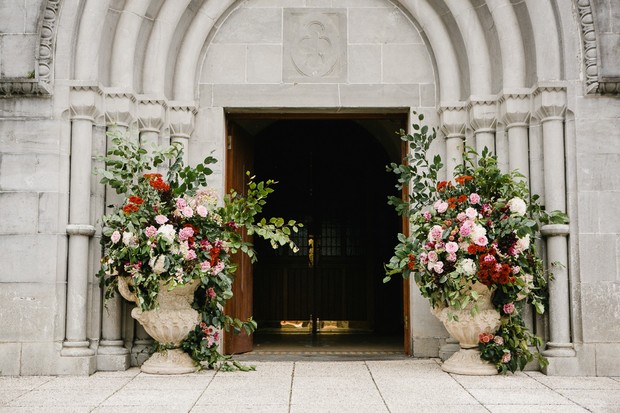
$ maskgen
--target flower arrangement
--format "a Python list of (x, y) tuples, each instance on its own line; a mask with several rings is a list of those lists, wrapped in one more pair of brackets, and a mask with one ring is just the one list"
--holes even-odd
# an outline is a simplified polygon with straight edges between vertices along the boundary
[[(539, 352), (529, 350), (533, 346), (538, 350), (543, 341), (527, 329), (523, 317), (525, 304), (532, 304), (539, 315), (544, 312), (547, 299), (547, 277), (541, 260), (537, 254), (535, 242), (540, 222), (565, 222), (565, 215), (557, 211), (548, 214), (538, 203), (538, 196), (529, 194), (527, 183), (517, 171), (504, 173), (499, 169), (496, 158), (485, 149), (480, 155), (470, 148), (465, 147), (464, 162), (454, 169), (455, 181), (438, 180), (438, 174), (443, 166), (440, 155), (429, 160), (427, 154), (437, 132), (415, 123), (413, 136), (401, 132), (401, 139), (409, 144), (411, 151), (402, 165), (392, 164), (387, 168), (398, 176), (398, 189), (406, 187), (410, 190), (406, 200), (392, 196), (389, 201), (400, 214), (409, 217), (411, 236), (400, 234), (394, 255), (386, 267), (386, 283), (395, 273), (407, 278), (412, 276), (424, 297), (428, 298), (432, 307), (462, 309), (471, 307), (474, 315), (478, 310), (476, 303), (479, 294), (470, 287), (475, 281), (485, 285), (492, 291), (492, 303), (502, 316), (499, 330), (481, 333), (479, 347), (482, 359), (492, 362), (500, 372), (522, 370), (535, 356), (543, 367), (547, 362)], [(418, 115), (418, 121), (423, 121), (423, 115)]]
[[(209, 166), (217, 161), (211, 156), (195, 167), (183, 166), (181, 145), (174, 145), (149, 152), (127, 137), (112, 133), (113, 149), (101, 158), (107, 169), (95, 171), (102, 176), (101, 183), (108, 185), (124, 197), (123, 203), (102, 217), (102, 244), (104, 251), (98, 276), (105, 290), (106, 299), (117, 290), (119, 276), (130, 277), (131, 285), (137, 298), (137, 305), (142, 311), (155, 310), (161, 281), (166, 281), (168, 288), (199, 282), (192, 307), (200, 313), (201, 321), (182, 344), (182, 349), (191, 356), (197, 365), (204, 363), (210, 368), (221, 362), (224, 366), (233, 367), (218, 349), (221, 330), (252, 333), (256, 328), (255, 321), (234, 319), (224, 313), (224, 303), (232, 297), (231, 287), (234, 279), (235, 266), (231, 256), (239, 251), (256, 260), (252, 245), (242, 238), (242, 228), (249, 235), (255, 234), (270, 241), (274, 248), (284, 245), (297, 249), (289, 237), (292, 231), (297, 232), (299, 224), (278, 218), (256, 220), (273, 189), (274, 181), (254, 182), (251, 178), (244, 196), (232, 191), (220, 203), (217, 192), (207, 186), (207, 176), (213, 173)], [(166, 170), (166, 176), (156, 172), (158, 167)]]

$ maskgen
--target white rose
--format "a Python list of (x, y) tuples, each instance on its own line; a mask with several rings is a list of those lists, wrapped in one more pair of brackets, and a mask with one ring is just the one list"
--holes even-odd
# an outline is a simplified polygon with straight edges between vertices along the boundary
[(516, 243), (516, 249), (517, 249), (519, 253), (524, 251), (528, 249), (530, 245), (530, 236), (528, 233), (525, 237), (521, 238), (518, 239)]
[(166, 271), (165, 270), (165, 256), (163, 255), (159, 255), (158, 257), (154, 257), (150, 260), (149, 265), (151, 266), (153, 273), (157, 274), (161, 274)]
[(471, 229), (471, 231), (470, 238), (474, 240), (487, 235), (486, 230), (483, 226), (478, 224), (474, 224)]
[(516, 197), (514, 198), (513, 198), (508, 202), (508, 206), (511, 212), (519, 216), (523, 216), (526, 214), (527, 208), (525, 201), (520, 198)]
[(157, 233), (162, 235), (163, 238), (167, 241), (171, 243), (173, 242), (176, 234), (176, 231), (172, 225), (168, 224), (164, 225), (163, 225), (158, 228)]
[(129, 247), (136, 247), (137, 245), (137, 238), (133, 233), (129, 232), (123, 232), (122, 236), (122, 240), (123, 244)]
[(477, 269), (475, 263), (472, 259), (466, 258), (460, 262), (460, 266), (463, 272), (467, 275), (473, 275), (475, 274)]

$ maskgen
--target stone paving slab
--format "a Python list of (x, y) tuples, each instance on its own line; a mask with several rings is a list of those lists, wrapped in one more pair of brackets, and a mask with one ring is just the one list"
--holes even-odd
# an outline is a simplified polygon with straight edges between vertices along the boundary
[(328, 412), (347, 413), (382, 412), (395, 413), (399, 412), (518, 413), (522, 412), (569, 413), (585, 412), (620, 413), (620, 377), (553, 377), (530, 371), (504, 376), (461, 376), (443, 372), (438, 359), (360, 360), (349, 361), (245, 361), (258, 369), (252, 372), (205, 371), (187, 375), (171, 376), (147, 375), (135, 367), (123, 372), (98, 372), (89, 377), (55, 376), (25, 377), (0, 377), (0, 413), (49, 412), (145, 413), (208, 412), (256, 412), (283, 413)]

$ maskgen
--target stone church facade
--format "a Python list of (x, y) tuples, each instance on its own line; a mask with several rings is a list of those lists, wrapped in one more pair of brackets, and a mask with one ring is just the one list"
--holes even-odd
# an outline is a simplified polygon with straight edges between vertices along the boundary
[[(463, 144), (494, 149), (503, 168), (520, 169), (547, 208), (567, 211), (571, 224), (543, 226), (540, 237), (547, 263), (560, 263), (550, 283), (550, 308), (544, 318), (532, 318), (531, 327), (545, 339), (545, 353), (550, 361), (546, 374), (619, 376), (620, 367), (620, 163), (620, 0), (19, 0), (0, 3), (0, 371), (1, 375), (89, 374), (97, 370), (121, 370), (140, 362), (149, 337), (131, 322), (126, 305), (116, 298), (104, 307), (95, 274), (100, 254), (97, 220), (104, 212), (107, 193), (91, 173), (106, 146), (106, 129), (115, 128), (135, 134), (143, 142), (184, 144), (187, 162), (196, 163), (212, 152), (219, 160), (210, 183), (224, 192), (230, 119), (244, 119), (250, 130), (283, 117), (327, 118), (336, 116), (354, 120), (373, 133), (395, 160), (400, 156), (399, 143), (393, 140), (393, 118), (406, 119), (413, 111), (424, 113), (429, 124), (438, 128), (441, 140), (434, 150), (448, 160), (448, 169), (459, 161)], [(437, 357), (451, 342), (412, 284), (406, 299), (407, 353), (417, 357)]]

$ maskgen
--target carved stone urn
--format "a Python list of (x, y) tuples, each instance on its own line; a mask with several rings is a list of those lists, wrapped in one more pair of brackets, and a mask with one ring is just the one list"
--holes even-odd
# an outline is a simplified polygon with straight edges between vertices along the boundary
[[(189, 355), (179, 348), (181, 343), (200, 321), (200, 314), (191, 307), (195, 291), (199, 285), (199, 281), (195, 279), (192, 283), (177, 286), (171, 289), (164, 281), (160, 281), (160, 287), (157, 299), (159, 307), (153, 310), (143, 311), (137, 307), (132, 310), (131, 314), (145, 329), (147, 333), (167, 349), (156, 352), (142, 364), (141, 369), (144, 373), (157, 374), (183, 374), (195, 372), (197, 368)], [(119, 277), (118, 286), (120, 294), (126, 299), (133, 302), (137, 302), (136, 294), (129, 289), (130, 277)]]
[[(434, 307), (431, 312), (442, 322), (451, 336), (458, 340), (460, 349), (442, 364), (442, 370), (451, 373), (466, 375), (494, 375), (498, 374), (496, 367), (491, 363), (480, 358), (480, 351), (478, 350), (479, 336), (482, 332), (495, 333), (500, 324), (500, 313), (496, 310), (491, 301), (492, 291), (482, 283), (477, 282), (472, 285), (472, 289), (480, 295), (475, 303), (470, 303), (463, 309), (456, 309), (449, 307)], [(476, 303), (480, 312), (475, 315), (471, 316), (471, 310)], [(451, 314), (455, 315), (456, 319), (449, 316)]]

